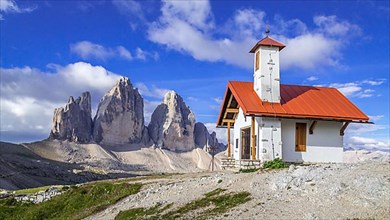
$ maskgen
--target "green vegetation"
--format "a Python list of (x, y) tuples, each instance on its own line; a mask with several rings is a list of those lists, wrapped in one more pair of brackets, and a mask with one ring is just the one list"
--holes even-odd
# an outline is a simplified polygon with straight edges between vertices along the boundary
[(195, 219), (206, 219), (212, 216), (225, 213), (230, 209), (236, 206), (244, 203), (251, 200), (250, 193), (246, 192), (233, 193), (221, 194), (227, 190), (218, 188), (214, 190), (205, 194), (205, 196), (197, 200), (195, 200), (185, 205), (172, 210), (167, 212), (163, 214), (164, 211), (169, 209), (172, 205), (172, 204), (162, 207), (158, 205), (148, 209), (138, 208), (134, 208), (126, 211), (120, 212), (116, 218), (117, 220), (128, 219), (187, 219), (193, 219), (192, 213), (195, 217)]
[(157, 204), (157, 205), (153, 207), (148, 209), (142, 208), (135, 208), (124, 211), (121, 211), (115, 218), (115, 220), (119, 220), (140, 219), (146, 219), (144, 218), (150, 219), (154, 219), (158, 218), (158, 213), (161, 213), (166, 210), (170, 208), (173, 204), (173, 202), (162, 207), (161, 204)]
[(242, 173), (249, 173), (256, 172), (260, 169), (258, 168), (254, 168), (250, 169), (240, 169), (239, 172)]
[(81, 219), (104, 209), (110, 205), (129, 195), (139, 192), (142, 184), (115, 183), (103, 182), (95, 182), (77, 187), (73, 186), (61, 195), (55, 197), (48, 201), (38, 204), (24, 203), (18, 202), (14, 199), (8, 199), (0, 200), (0, 219)]
[(16, 189), (15, 194), (31, 194), (43, 191), (45, 191), (49, 188), (51, 187), (49, 186), (43, 186), (41, 187), (32, 188), (17, 190)]
[(162, 217), (180, 218), (184, 216), (190, 212), (196, 211), (196, 219), (205, 219), (209, 217), (227, 212), (230, 209), (236, 206), (244, 203), (251, 200), (249, 192), (230, 193), (221, 195), (220, 194), (226, 190), (218, 189), (215, 190), (208, 193), (202, 198), (191, 202), (175, 210), (169, 212)]
[(222, 179), (219, 179), (217, 183), (220, 184), (218, 183), (222, 183)]
[(266, 168), (271, 169), (277, 169), (286, 168), (289, 166), (286, 163), (279, 158), (277, 158), (271, 161), (266, 161), (263, 166), (263, 168), (268, 169)]
[(203, 194), (207, 197), (210, 197), (218, 195), (227, 190), (225, 189), (218, 188), (216, 189), (205, 194)]

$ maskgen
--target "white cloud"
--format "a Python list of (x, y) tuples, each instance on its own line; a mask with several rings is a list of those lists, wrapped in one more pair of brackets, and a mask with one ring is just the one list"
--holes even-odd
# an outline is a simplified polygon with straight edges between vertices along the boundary
[[(377, 131), (386, 129), (387, 127), (383, 125), (377, 124), (365, 124), (357, 123), (353, 123), (349, 125), (348, 128), (345, 133), (346, 133), (347, 136), (359, 135)], [(370, 120), (375, 121), (371, 118), (370, 116)]]
[(117, 49), (117, 50), (119, 53), (119, 55), (125, 59), (130, 60), (134, 59), (133, 58), (131, 54), (126, 48), (122, 46), (118, 46)]
[(389, 140), (380, 140), (372, 138), (363, 137), (357, 136), (352, 136), (347, 140), (346, 147), (349, 148), (357, 149), (374, 150), (390, 151), (390, 144)]
[[(388, 125), (379, 124), (384, 117), (384, 115), (372, 115), (374, 116), (369, 116), (370, 120), (376, 124), (351, 123), (348, 127), (345, 133), (344, 140), (344, 146), (347, 148), (357, 149), (374, 150), (389, 150), (389, 140), (387, 134), (387, 139), (373, 138), (378, 134), (389, 128)], [(372, 137), (366, 137), (370, 135)]]
[(335, 15), (330, 16), (326, 16), (320, 15), (322, 16), (315, 16), (313, 20), (315, 24), (319, 27), (321, 31), (329, 35), (334, 36), (345, 36), (352, 33), (356, 35), (357, 33), (357, 35), (361, 34), (361, 30), (359, 26), (350, 23), (346, 21), (342, 21), (338, 19)]
[(2, 79), (0, 85), (1, 96), (0, 101), (0, 115), (1, 121), (0, 130), (2, 134), (2, 139), (5, 138), (5, 134), (16, 136), (19, 138), (25, 138), (20, 134), (32, 134), (35, 140), (47, 137), (50, 131), (53, 109), (64, 105), (70, 95), (77, 97), (84, 91), (90, 91), (92, 96), (92, 107), (96, 106), (102, 95), (112, 87), (120, 76), (107, 70), (100, 66), (93, 66), (89, 63), (79, 62), (64, 66), (54, 65), (48, 65), (54, 71), (48, 72), (44, 72), (30, 67), (16, 68), (0, 68)]
[[(331, 87), (336, 88), (347, 97), (366, 98), (371, 97), (375, 95), (376, 91), (376, 90), (372, 87), (382, 85), (387, 80), (383, 79), (378, 79), (380, 80), (367, 80), (351, 82), (343, 83), (332, 83), (324, 85), (317, 85), (315, 86), (320, 86)], [(379, 95), (381, 94), (376, 94)]]
[(158, 53), (154, 52), (149, 52), (145, 51), (140, 48), (135, 48), (135, 56), (133, 56), (131, 52), (123, 46), (118, 46), (113, 48), (105, 47), (99, 44), (93, 43), (89, 41), (81, 41), (70, 45), (70, 49), (72, 53), (76, 54), (84, 59), (90, 59), (92, 58), (101, 60), (105, 60), (117, 57), (130, 61), (134, 59), (145, 60), (149, 57), (155, 60), (159, 59), (158, 58)]
[(383, 116), (385, 115), (372, 115), (374, 116), (369, 116), (370, 120), (375, 122), (380, 120), (385, 117)]
[[(178, 1), (164, 1), (161, 9), (162, 13), (158, 20), (149, 25), (148, 38), (153, 42), (164, 45), (168, 48), (190, 55), (197, 60), (213, 62), (222, 62), (250, 69), (252, 65), (251, 55), (247, 52), (259, 39), (259, 35), (265, 28), (265, 11), (249, 9), (238, 9), (222, 28), (216, 28), (214, 21), (214, 16), (208, 1), (194, 1), (188, 4)], [(360, 34), (358, 26), (345, 21), (340, 20), (335, 16), (317, 16), (313, 18), (315, 28), (308, 30), (307, 25), (298, 19), (293, 19), (285, 21), (279, 16), (275, 16), (272, 26), (275, 38), (287, 45), (281, 54), (281, 68), (295, 68), (312, 69), (324, 66), (341, 66), (342, 52), (343, 47), (350, 37)]]
[(386, 79), (380, 79), (376, 80), (364, 80), (362, 83), (368, 84), (372, 86), (377, 86), (382, 84), (387, 81), (386, 80)]
[(311, 76), (306, 79), (309, 81), (315, 81), (319, 79), (319, 78), (315, 76)]
[(142, 49), (138, 48), (136, 50), (136, 56), (138, 59), (145, 60), (146, 59), (146, 55), (144, 51)]
[(139, 91), (142, 96), (157, 98), (163, 98), (166, 93), (171, 90), (160, 88), (156, 87), (158, 86), (152, 85), (150, 88), (143, 83), (139, 82), (137, 83), (135, 83), (135, 87), (138, 88)]
[(339, 62), (340, 56), (340, 41), (336, 40), (337, 39), (328, 38), (322, 34), (318, 33), (309, 33), (301, 35), (291, 38), (287, 38), (281, 41), (286, 44), (286, 48), (282, 50), (281, 55), (281, 68), (287, 68), (294, 67), (306, 69), (313, 69), (319, 66), (337, 66)]
[(132, 60), (132, 58), (131, 54), (127, 49), (122, 46), (118, 46), (117, 48), (107, 48), (99, 44), (97, 44), (87, 41), (81, 41), (70, 45), (70, 48), (71, 52), (76, 54), (82, 58), (85, 59), (93, 58), (102, 60), (106, 60), (106, 59), (115, 57), (118, 53), (120, 57), (121, 57), (128, 60)]
[(31, 12), (35, 10), (36, 8), (37, 7), (32, 7), (20, 8), (16, 3), (14, 0), (1, 0), (0, 3), (0, 11), (6, 13), (20, 13)]

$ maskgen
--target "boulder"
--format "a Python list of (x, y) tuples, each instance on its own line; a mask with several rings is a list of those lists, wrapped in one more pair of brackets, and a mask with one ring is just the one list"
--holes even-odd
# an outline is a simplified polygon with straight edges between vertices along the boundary
[(69, 98), (68, 102), (65, 107), (57, 108), (54, 111), (52, 126), (49, 138), (51, 139), (66, 140), (79, 143), (88, 143), (91, 139), (92, 128), (91, 107), (91, 97), (89, 92), (85, 92), (75, 100), (72, 96)]
[(170, 91), (165, 94), (163, 101), (155, 110), (151, 116), (151, 120), (148, 126), (149, 135), (154, 144), (161, 148), (163, 148), (175, 151), (188, 151), (195, 148), (194, 135), (195, 117), (193, 113), (180, 96), (174, 91)]
[(94, 120), (93, 139), (98, 143), (112, 145), (116, 145), (132, 143), (140, 143), (142, 140), (145, 127), (144, 124), (143, 99), (137, 89), (134, 89), (130, 81), (127, 77), (123, 77), (117, 81), (115, 86), (108, 92), (104, 96), (99, 103), (97, 112)]

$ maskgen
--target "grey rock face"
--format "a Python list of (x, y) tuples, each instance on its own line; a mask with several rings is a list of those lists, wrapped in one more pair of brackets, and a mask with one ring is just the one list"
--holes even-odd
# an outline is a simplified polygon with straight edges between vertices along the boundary
[(98, 108), (94, 121), (93, 138), (97, 143), (110, 144), (116, 144), (139, 143), (142, 141), (144, 126), (143, 99), (136, 88), (135, 90), (127, 77), (122, 77), (108, 93), (107, 92), (100, 102)]
[(200, 122), (195, 123), (194, 133), (195, 143), (196, 147), (201, 148), (210, 153), (216, 154), (217, 153), (225, 150), (226, 146), (223, 144), (218, 142), (218, 139), (216, 138), (216, 134), (215, 132), (209, 133), (208, 130), (204, 124)]
[(170, 92), (166, 93), (164, 97), (163, 103), (158, 106), (153, 113), (148, 127), (149, 135), (153, 142), (159, 147), (177, 151), (187, 151), (195, 148), (194, 135), (195, 117), (193, 113), (178, 94), (171, 90)]
[(49, 138), (53, 139), (66, 140), (81, 143), (88, 143), (91, 139), (92, 128), (91, 107), (91, 97), (89, 92), (85, 92), (80, 96), (75, 101), (71, 95), (68, 102), (65, 107), (58, 108), (54, 109), (53, 124)]

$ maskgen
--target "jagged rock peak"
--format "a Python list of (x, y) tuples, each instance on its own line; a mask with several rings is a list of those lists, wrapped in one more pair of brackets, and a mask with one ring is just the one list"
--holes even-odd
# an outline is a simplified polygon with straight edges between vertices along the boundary
[(127, 77), (121, 77), (116, 83), (112, 89), (104, 95), (99, 104), (97, 112), (94, 121), (93, 138), (97, 143), (112, 144), (117, 144), (138, 143), (142, 140), (144, 128), (143, 99), (138, 90), (133, 87), (130, 81)]
[(188, 106), (186, 105), (181, 96), (174, 91), (169, 91), (164, 96), (163, 102), (156, 108), (152, 115), (150, 123), (148, 127), (150, 139), (159, 147), (177, 151), (187, 151), (195, 148), (194, 137), (195, 116)]
[(219, 152), (226, 150), (226, 146), (218, 141), (217, 137), (215, 132), (209, 133), (208, 129), (207, 128), (203, 123), (199, 122), (198, 121), (195, 125), (194, 132), (195, 143), (196, 147), (201, 148), (210, 153), (215, 154)]
[(69, 97), (68, 102), (65, 107), (57, 108), (54, 111), (52, 126), (49, 138), (53, 139), (66, 140), (81, 143), (88, 143), (91, 139), (92, 128), (91, 107), (91, 97), (89, 92), (85, 92), (75, 100), (72, 96)]

